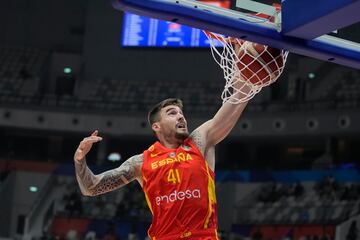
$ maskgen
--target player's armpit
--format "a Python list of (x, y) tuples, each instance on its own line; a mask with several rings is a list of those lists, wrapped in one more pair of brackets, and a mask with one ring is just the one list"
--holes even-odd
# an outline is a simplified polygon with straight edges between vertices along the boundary
[(204, 154), (206, 150), (207, 146), (207, 143), (206, 134), (208, 130), (208, 127), (209, 121), (207, 121), (196, 129), (190, 134), (190, 136), (192, 140), (199, 150)]
[(94, 175), (92, 172), (87, 166), (85, 161), (80, 162), (76, 161), (75, 162), (76, 177), (80, 187), (82, 194), (89, 196), (93, 196), (108, 192), (119, 188), (123, 186), (137, 178), (141, 178), (141, 168), (143, 161), (143, 154), (139, 154), (132, 157), (125, 161), (122, 165), (115, 169), (110, 170), (97, 175)]
[(191, 133), (190, 136), (191, 137), (193, 142), (197, 147), (203, 155), (207, 162), (210, 168), (214, 171), (215, 169), (215, 145), (210, 144), (207, 140), (207, 135), (210, 122), (211, 124), (211, 119), (200, 126)]

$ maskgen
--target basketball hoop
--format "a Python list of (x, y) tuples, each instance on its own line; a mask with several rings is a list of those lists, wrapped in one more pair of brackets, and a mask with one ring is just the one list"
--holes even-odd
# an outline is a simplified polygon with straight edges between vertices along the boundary
[[(232, 104), (236, 104), (248, 101), (256, 95), (262, 88), (271, 84), (276, 81), (283, 71), (286, 60), (288, 55), (288, 51), (276, 49), (271, 47), (246, 41), (236, 38), (230, 37), (226, 37), (222, 35), (206, 31), (204, 31), (210, 42), (212, 55), (216, 62), (223, 70), (225, 81), (225, 86), (221, 96), (223, 103), (228, 102)], [(218, 49), (219, 41), (222, 46), (222, 49)]]

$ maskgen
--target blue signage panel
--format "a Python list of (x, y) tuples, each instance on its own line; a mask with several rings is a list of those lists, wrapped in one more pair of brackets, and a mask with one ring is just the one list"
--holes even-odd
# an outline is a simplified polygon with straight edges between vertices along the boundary
[[(124, 13), (124, 19), (122, 35), (122, 46), (127, 47), (209, 47), (209, 41), (205, 34), (199, 29), (194, 28), (179, 24), (150, 18), (129, 13)], [(221, 46), (220, 41), (217, 45), (217, 46)]]

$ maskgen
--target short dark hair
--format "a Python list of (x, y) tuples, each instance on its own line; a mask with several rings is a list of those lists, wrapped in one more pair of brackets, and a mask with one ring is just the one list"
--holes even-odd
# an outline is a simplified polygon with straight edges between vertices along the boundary
[(182, 111), (183, 107), (183, 104), (181, 100), (177, 98), (169, 98), (160, 102), (151, 108), (149, 112), (148, 113), (148, 121), (150, 125), (150, 126), (155, 122), (159, 120), (159, 113), (161, 110), (163, 108), (167, 106), (173, 105), (178, 106)]

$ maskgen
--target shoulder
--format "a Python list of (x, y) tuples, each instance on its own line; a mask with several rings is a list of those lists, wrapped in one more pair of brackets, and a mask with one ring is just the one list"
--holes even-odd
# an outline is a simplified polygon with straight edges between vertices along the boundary
[(142, 168), (144, 159), (143, 154), (138, 154), (131, 157), (120, 166), (120, 168), (123, 168), (128, 169), (129, 172), (132, 172), (133, 176), (138, 180), (140, 184), (142, 184), (141, 180), (142, 176), (141, 170)]
[(120, 167), (120, 168), (123, 167), (127, 167), (131, 168), (140, 169), (143, 163), (143, 158), (144, 160), (143, 154), (138, 154), (136, 155), (135, 155), (127, 159)]
[(142, 155), (143, 159), (145, 155), (146, 156), (149, 152), (153, 152), (157, 150), (159, 147), (159, 146), (158, 142), (153, 143), (150, 147), (149, 147), (143, 151), (143, 157)]
[(191, 133), (189, 137), (193, 140), (195, 144), (199, 144), (200, 147), (206, 147), (207, 142), (207, 138), (208, 132), (211, 127), (212, 122), (213, 121), (209, 120), (207, 121), (198, 127)]
[(130, 163), (131, 163), (135, 165), (141, 165), (143, 162), (144, 157), (143, 153), (139, 154), (138, 154), (131, 157), (126, 161)]

